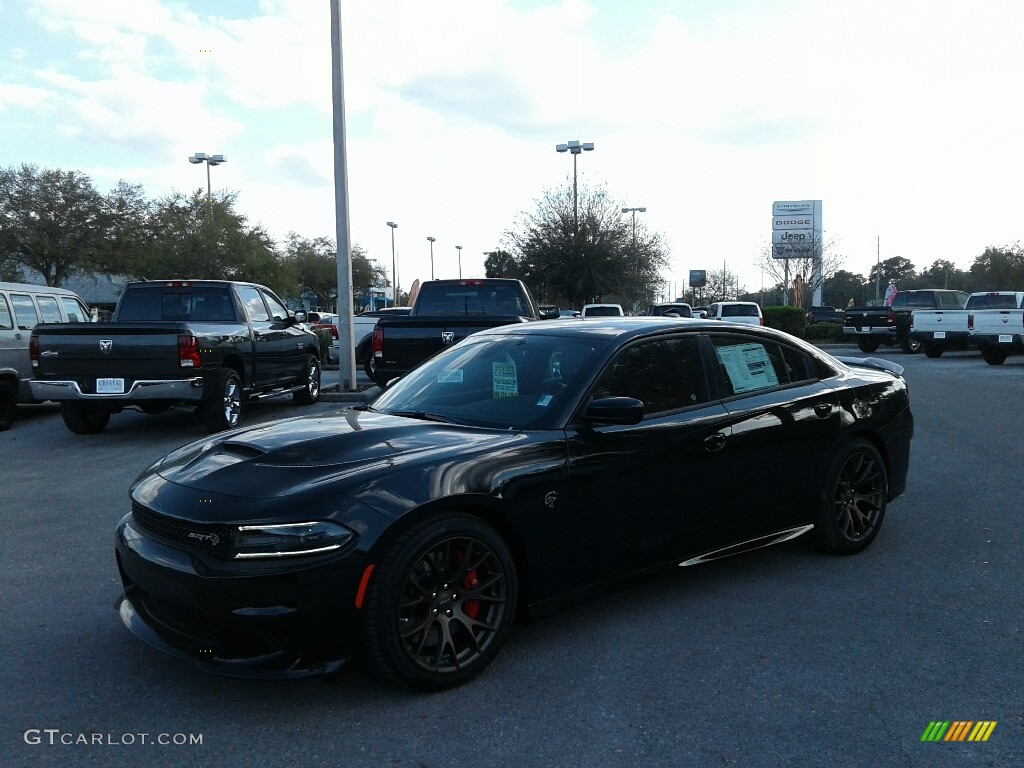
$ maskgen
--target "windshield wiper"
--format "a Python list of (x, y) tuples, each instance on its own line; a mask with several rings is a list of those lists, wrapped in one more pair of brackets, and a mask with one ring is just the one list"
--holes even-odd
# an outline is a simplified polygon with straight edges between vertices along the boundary
[(390, 415), (411, 418), (428, 421), (434, 421), (442, 423), (459, 424), (464, 424), (466, 423), (443, 415), (424, 411), (415, 411), (409, 410), (407, 411), (390, 411), (384, 412)]

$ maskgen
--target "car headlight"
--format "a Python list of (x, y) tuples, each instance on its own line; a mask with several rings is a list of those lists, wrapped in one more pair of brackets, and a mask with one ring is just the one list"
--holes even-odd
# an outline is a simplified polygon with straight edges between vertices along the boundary
[(336, 523), (325, 521), (288, 524), (260, 525), (240, 525), (234, 536), (234, 559), (272, 558), (320, 554), (341, 548), (345, 544), (355, 535), (354, 531)]

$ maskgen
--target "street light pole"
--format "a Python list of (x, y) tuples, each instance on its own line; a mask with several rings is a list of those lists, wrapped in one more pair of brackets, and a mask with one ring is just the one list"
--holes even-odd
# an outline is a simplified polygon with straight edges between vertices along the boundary
[(462, 245), (455, 245), (458, 252), (458, 276), (461, 281), (462, 276), (461, 271), (461, 255)]
[(395, 250), (394, 233), (395, 228), (397, 228), (397, 223), (388, 220), (387, 224), (391, 230), (391, 238), (393, 269), (392, 267), (393, 306), (398, 306), (398, 295), (397, 276)]
[(560, 153), (570, 152), (573, 157), (574, 230), (574, 240), (578, 233), (578, 198), (577, 175), (577, 155), (584, 151), (594, 151), (594, 143), (590, 142), (586, 142), (582, 143), (576, 139), (563, 144), (556, 145), (556, 151)]
[(646, 207), (623, 207), (621, 210), (622, 213), (631, 213), (632, 217), (632, 246), (633, 256), (636, 261), (634, 267), (638, 281), (640, 276), (640, 265), (637, 257), (636, 238), (636, 212), (646, 212)]
[(208, 186), (208, 192), (207, 201), (212, 215), (212, 192), (210, 170), (211, 165), (218, 165), (226, 162), (226, 158), (222, 154), (209, 155), (197, 151), (194, 155), (189, 157), (189, 162), (193, 164), (206, 163)]
[(431, 280), (434, 280), (434, 265), (433, 244), (436, 240), (436, 238), (432, 236), (428, 236), (427, 239), (430, 244), (430, 251), (431, 273)]

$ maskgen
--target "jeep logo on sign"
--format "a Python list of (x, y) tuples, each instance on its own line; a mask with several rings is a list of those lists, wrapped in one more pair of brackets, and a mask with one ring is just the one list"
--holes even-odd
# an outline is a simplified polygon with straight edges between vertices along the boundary
[(442, 341), (444, 345), (451, 345), (454, 341), (455, 333), (451, 331), (442, 331), (441, 335)]
[(109, 354), (112, 349), (112, 340), (108, 339), (102, 339), (99, 341), (100, 349), (101, 353), (105, 354)]

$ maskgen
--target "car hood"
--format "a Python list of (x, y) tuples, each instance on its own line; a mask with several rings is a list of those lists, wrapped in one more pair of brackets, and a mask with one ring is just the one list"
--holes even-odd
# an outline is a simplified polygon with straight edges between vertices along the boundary
[(214, 494), (251, 498), (274, 498), (314, 488), (322, 484), (361, 480), (369, 473), (376, 478), (422, 462), (436, 463), (456, 454), (463, 457), (480, 449), (488, 452), (516, 439), (517, 433), (433, 422), (362, 411), (346, 410), (329, 417), (305, 417), (240, 430), (185, 446), (170, 454), (150, 469), (169, 482)]

